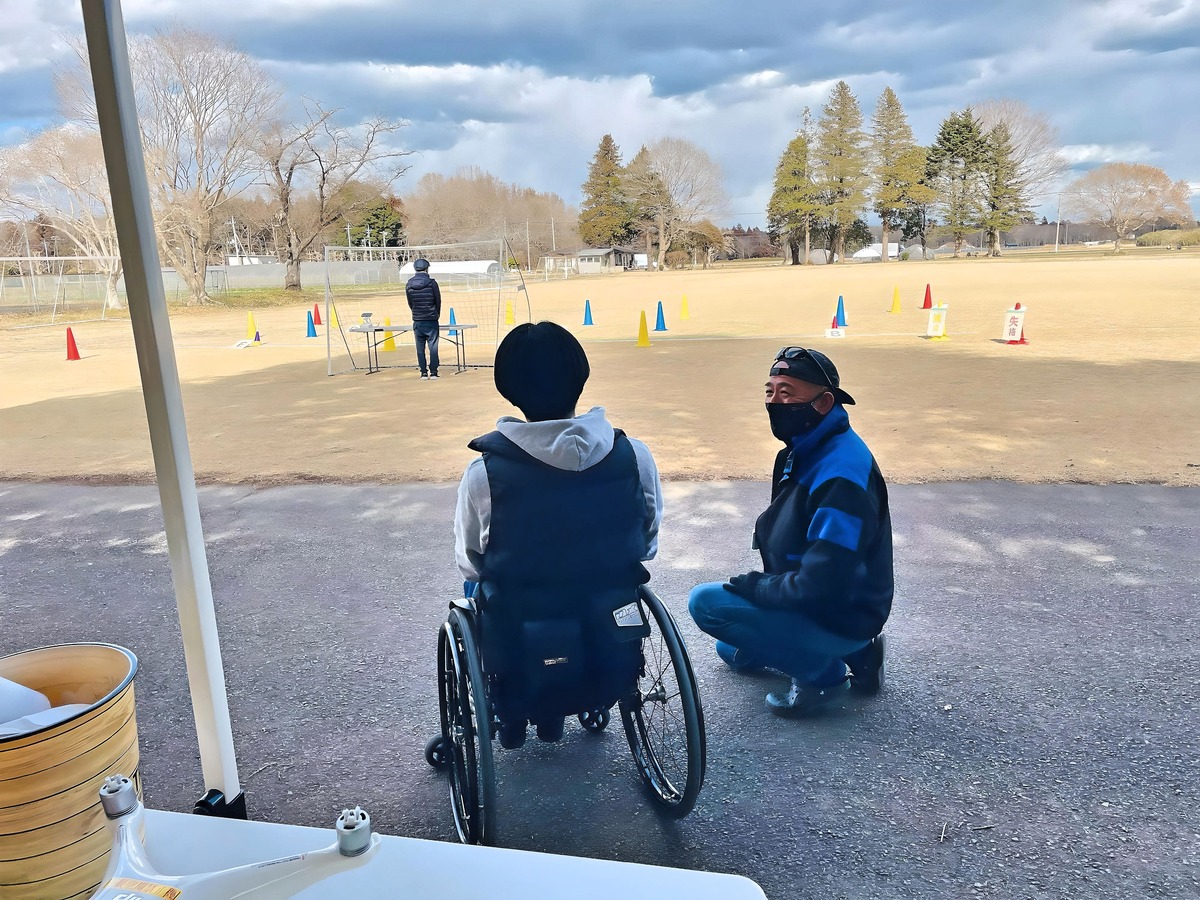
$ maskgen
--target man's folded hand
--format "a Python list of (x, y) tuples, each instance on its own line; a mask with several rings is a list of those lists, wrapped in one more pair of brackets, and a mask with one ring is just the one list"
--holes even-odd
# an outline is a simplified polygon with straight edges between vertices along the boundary
[(721, 586), (725, 589), (754, 603), (755, 600), (756, 588), (759, 582), (764, 576), (761, 572), (753, 571), (748, 573), (731, 576), (728, 581)]

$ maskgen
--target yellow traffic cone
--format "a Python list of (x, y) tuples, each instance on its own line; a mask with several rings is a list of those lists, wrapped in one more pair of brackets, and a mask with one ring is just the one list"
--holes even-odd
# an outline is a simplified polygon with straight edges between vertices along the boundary
[(898, 286), (895, 286), (894, 289), (892, 305), (890, 311), (893, 314), (899, 314), (901, 311), (901, 306), (900, 295)]
[(340, 328), (335, 304), (331, 304), (330, 309), (330, 327), (335, 328)]
[(512, 301), (507, 301), (505, 309), (505, 325), (515, 325), (515, 320), (514, 311)]
[(649, 337), (646, 314), (643, 309), (640, 318), (640, 322), (636, 347), (650, 347), (651, 343)]
[(246, 340), (253, 341), (258, 330), (256, 324), (253, 313), (248, 313)]
[(690, 313), (686, 293), (682, 297), (682, 302), (680, 318), (682, 320), (690, 320)]
[[(385, 352), (393, 352), (397, 350), (392, 331), (384, 331), (385, 338), (381, 345), (381, 350)], [(386, 317), (384, 322), (385, 327), (391, 325), (390, 317)]]

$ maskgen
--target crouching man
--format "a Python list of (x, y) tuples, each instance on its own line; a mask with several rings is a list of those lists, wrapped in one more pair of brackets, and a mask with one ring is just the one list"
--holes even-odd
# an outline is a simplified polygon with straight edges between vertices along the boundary
[(771, 505), (757, 519), (754, 536), (764, 569), (733, 576), (725, 583), (699, 584), (690, 594), (689, 609), (698, 626), (716, 639), (716, 652), (735, 671), (772, 669), (790, 676), (789, 690), (767, 694), (766, 703), (773, 713), (785, 716), (807, 716), (836, 700), (848, 687), (865, 694), (878, 693), (883, 681), (885, 644), (881, 631), (890, 613), (893, 596), (892, 535), (886, 485), (870, 450), (851, 428), (845, 407), (855, 402), (841, 387), (836, 367), (822, 352), (787, 346), (774, 359), (766, 386), (766, 407), (773, 435), (785, 444), (774, 462)]

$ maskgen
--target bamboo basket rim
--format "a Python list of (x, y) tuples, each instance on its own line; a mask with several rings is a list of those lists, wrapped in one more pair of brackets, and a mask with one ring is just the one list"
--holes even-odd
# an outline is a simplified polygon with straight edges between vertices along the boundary
[(134, 679), (138, 666), (137, 657), (132, 651), (122, 646), (105, 642), (70, 642), (28, 649), (0, 657), (0, 662), (29, 654), (69, 647), (99, 647), (114, 650), (124, 655), (129, 663), (129, 670), (119, 683), (104, 696), (67, 718), (28, 732), (0, 738), (0, 750), (8, 741), (23, 740), (68, 723), (93, 711), (109, 702), (121, 693)]

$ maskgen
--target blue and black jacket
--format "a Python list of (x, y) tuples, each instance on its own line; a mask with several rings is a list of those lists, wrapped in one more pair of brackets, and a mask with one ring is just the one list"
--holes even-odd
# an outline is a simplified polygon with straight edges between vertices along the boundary
[(847, 411), (838, 403), (813, 431), (796, 439), (777, 456), (772, 483), (772, 502), (755, 524), (755, 542), (762, 556), (764, 575), (755, 588), (755, 604), (765, 608), (794, 610), (803, 613), (830, 631), (849, 638), (867, 640), (879, 633), (890, 613), (894, 591), (891, 525), (886, 486), (881, 473), (866, 444), (850, 427)]

